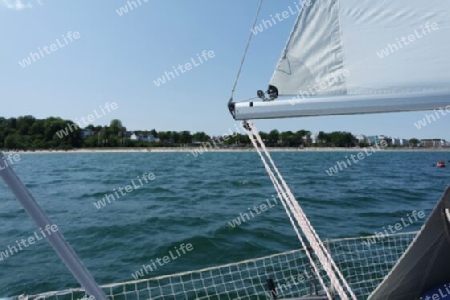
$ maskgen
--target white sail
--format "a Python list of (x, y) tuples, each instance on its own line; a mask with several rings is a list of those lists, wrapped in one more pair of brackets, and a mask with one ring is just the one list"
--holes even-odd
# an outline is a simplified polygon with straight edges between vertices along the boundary
[(338, 114), (356, 114), (421, 110), (443, 108), (450, 104), (450, 1), (434, 0), (305, 0), (301, 11), (272, 77), (270, 84), (277, 87), (281, 97), (273, 102), (253, 102), (235, 103), (234, 112), (235, 119), (256, 118), (270, 118)]
[(314, 1), (304, 1), (303, 8), (298, 18), (272, 78), (271, 84), (277, 87), (281, 94), (289, 94), (294, 95), (303, 92), (305, 96), (311, 92), (315, 83), (326, 82), (329, 88), (322, 91), (316, 92), (316, 95), (337, 93), (345, 94), (346, 90), (345, 80), (339, 80), (331, 85), (333, 75), (344, 69), (344, 58), (342, 46), (342, 39), (339, 22), (339, 1), (333, 0), (316, 0)]

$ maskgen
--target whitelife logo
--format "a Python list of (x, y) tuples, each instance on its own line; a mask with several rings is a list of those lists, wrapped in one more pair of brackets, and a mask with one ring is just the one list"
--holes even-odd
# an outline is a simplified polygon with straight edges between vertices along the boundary
[[(25, 240), (26, 239), (21, 239), (21, 241), (20, 242), (16, 240), (17, 248), (18, 246), (19, 250), (14, 246), (8, 246), (6, 250), (2, 252), (0, 250), (0, 261), (2, 261), (7, 258), (8, 258), (10, 254), (12, 256), (20, 251), (23, 251), (22, 246), (25, 248), (29, 247), (29, 246), (34, 244), (35, 242), (43, 239), (55, 232), (59, 230), (58, 229), (57, 225), (53, 224), (54, 225), (49, 225), (47, 224), (44, 229), (40, 228), (40, 231), (41, 235), (40, 235), (36, 232), (34, 232), (34, 236), (32, 236)], [(28, 240), (28, 245), (27, 243)]]
[(210, 51), (203, 50), (202, 54), (200, 56), (197, 52), (197, 59), (193, 58), (192, 57), (190, 61), (193, 63), (188, 62), (183, 65), (179, 64), (178, 67), (172, 66), (174, 73), (170, 71), (168, 72), (166, 71), (162, 77), (160, 77), (153, 81), (156, 86), (159, 87), (164, 84), (166, 83), (166, 77), (168, 82), (169, 81), (170, 81), (181, 75), (178, 72), (178, 70), (183, 74), (192, 69), (192, 67), (197, 67), (201, 65), (205, 62), (208, 61), (208, 58), (211, 59), (215, 57), (215, 55), (214, 51), (210, 50)]
[[(55, 134), (60, 138), (64, 138), (63, 137), (68, 135), (70, 130), (70, 132), (74, 133), (73, 132), (78, 130), (82, 128), (87, 126), (93, 122), (97, 119), (99, 119), (106, 115), (108, 113), (110, 113), (118, 108), (118, 106), (116, 102), (108, 102), (104, 104), (104, 107), (100, 106), (99, 106), (101, 110), (102, 114), (99, 114), (95, 108), (94, 113), (87, 116), (87, 119), (83, 117), (81, 117), (81, 121), (83, 122), (83, 126), (78, 118), (75, 119), (75, 123), (69, 124), (67, 124), (66, 128), (59, 131)], [(105, 111), (106, 108), (107, 113)]]
[(19, 65), (23, 68), (32, 64), (32, 62), (36, 62), (36, 61), (41, 59), (45, 56), (44, 52), (48, 55), (64, 47), (69, 44), (69, 40), (71, 42), (80, 38), (80, 32), (76, 31), (72, 33), (72, 31), (68, 31), (67, 35), (62, 35), (64, 43), (61, 42), (59, 38), (57, 39), (56, 40), (56, 44), (54, 43), (49, 46), (44, 46), (41, 50), (40, 46), (38, 49), (38, 53), (36, 53), (30, 52), (30, 55), (26, 58), (21, 61), (19, 61)]
[[(115, 188), (114, 190), (114, 194), (105, 194), (105, 197), (98, 201), (93, 203), (96, 208), (100, 209), (108, 204), (115, 201), (117, 196), (117, 199), (120, 199), (120, 196), (118, 192), (119, 191), (122, 196), (125, 196), (133, 191), (138, 189), (144, 186), (143, 180), (145, 183), (149, 183), (149, 181), (153, 181), (156, 177), (155, 177), (154, 173), (144, 173), (141, 177), (137, 176), (137, 179), (141, 185), (137, 185), (134, 181), (135, 179), (131, 180), (132, 186), (127, 184), (124, 188), (120, 187), (119, 187), (117, 192)], [(115, 193), (116, 197), (113, 197)]]
[[(193, 250), (193, 245), (189, 243), (185, 244), (183, 243), (179, 245), (179, 250), (175, 245), (174, 249), (177, 255), (177, 256), (174, 255), (170, 249), (169, 253), (170, 257), (167, 255), (162, 258), (162, 259), (158, 257), (157, 260), (156, 258), (156, 263), (151, 259), (151, 264), (149, 265), (142, 265), (142, 268), (131, 275), (136, 280), (144, 276), (144, 270), (146, 275), (147, 274), (156, 270), (157, 270), (158, 266), (156, 264), (157, 262), (160, 267), (161, 267), (170, 262), (173, 260), (175, 260), (180, 257), (184, 254)], [(182, 254), (180, 252), (181, 250)]]
[[(401, 222), (397, 223), (393, 226), (388, 224), (387, 229), (383, 226), (384, 232), (374, 232), (375, 236), (376, 237), (368, 238), (367, 241), (363, 241), (363, 244), (370, 248), (371, 245), (377, 243), (377, 239), (378, 237), (378, 242), (387, 237), (391, 234), (394, 234), (409, 226), (415, 222), (417, 222), (420, 220), (418, 218), (422, 219), (425, 218), (425, 212), (423, 211), (413, 211), (410, 217), (410, 214), (407, 214), (408, 220), (406, 222), (404, 218), (401, 218)], [(388, 231), (389, 228), (389, 233)]]
[(404, 47), (416, 41), (421, 39), (429, 34), (433, 31), (439, 29), (438, 24), (434, 22), (433, 23), (427, 22), (424, 29), (423, 26), (420, 26), (421, 30), (421, 34), (416, 28), (413, 34), (409, 34), (407, 37), (403, 36), (399, 39), (399, 38), (396, 39), (397, 43), (392, 44), (388, 43), (387, 47), (378, 52), (377, 53), (378, 57), (382, 59), (386, 57)]

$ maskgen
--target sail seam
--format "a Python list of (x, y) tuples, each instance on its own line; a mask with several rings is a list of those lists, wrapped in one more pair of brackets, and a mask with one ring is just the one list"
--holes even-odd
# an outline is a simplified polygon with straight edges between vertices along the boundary
[(301, 18), (304, 11), (304, 6), (302, 6), (301, 11), (300, 9), (299, 14), (291, 31), (289, 35), (289, 37), (282, 51), (282, 54), (277, 62), (275, 66), (275, 72), (273, 72), (271, 79), (270, 78), (269, 82), (272, 82), (274, 78), (279, 65), (284, 60), (282, 59), (287, 59), (289, 63), (289, 59), (287, 57), (287, 50), (289, 45), (291, 41), (293, 36), (297, 29)]
[[(345, 70), (345, 64), (346, 64), (344, 47), (343, 40), (343, 32), (341, 24), (341, 0), (336, 0), (337, 4), (337, 19), (338, 27), (337, 29), (339, 33), (339, 47), (341, 55), (342, 65), (342, 70)], [(343, 80), (344, 90), (344, 94), (348, 94), (347, 81), (345, 77)]]

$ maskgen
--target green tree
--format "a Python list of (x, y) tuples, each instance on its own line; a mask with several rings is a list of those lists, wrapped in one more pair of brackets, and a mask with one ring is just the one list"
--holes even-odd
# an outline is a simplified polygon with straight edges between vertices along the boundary
[(279, 137), (279, 131), (277, 130), (273, 130), (269, 132), (268, 137), (268, 145), (273, 147), (278, 145)]
[(286, 132), (281, 132), (280, 134), (281, 146), (285, 147), (289, 147), (291, 144), (291, 138), (293, 134), (292, 131), (284, 131)]
[(6, 119), (7, 127), (14, 130), (17, 129), (17, 119), (15, 118), (11, 118), (7, 120)]
[(16, 133), (15, 134), (9, 135), (5, 138), (4, 143), (4, 147), (7, 149), (13, 150), (15, 149), (24, 150), (25, 148), (24, 144), (21, 141), (20, 135)]
[(263, 131), (259, 132), (260, 135), (264, 142), (265, 141), (268, 139), (268, 133), (267, 133)]
[(327, 133), (326, 135), (323, 131), (319, 131), (318, 136), (318, 140), (319, 144), (327, 144), (328, 142), (328, 138)]
[(179, 133), (175, 131), (171, 131), (170, 134), (170, 138), (172, 142), (172, 143), (176, 144), (180, 143), (180, 133)]
[(204, 132), (197, 132), (192, 135), (192, 140), (198, 142), (206, 142), (210, 140), (211, 139), (209, 135), (208, 135)]
[(41, 136), (41, 138), (44, 138), (45, 136), (45, 120), (36, 120), (31, 127), (30, 132), (31, 135), (36, 136)]
[(150, 134), (154, 136), (155, 138), (158, 137), (158, 132), (154, 129), (153, 128), (150, 132)]
[(350, 133), (346, 132), (339, 132), (335, 131), (337, 132), (331, 132), (329, 135), (329, 141), (331, 144), (331, 146), (338, 147), (354, 147), (355, 145), (356, 138)]
[(419, 145), (420, 141), (416, 138), (413, 138), (409, 140), (409, 145), (412, 147), (417, 147)]
[(182, 131), (180, 135), (179, 142), (183, 144), (191, 144), (192, 142), (192, 137), (189, 131)]
[(17, 120), (17, 125), (18, 133), (21, 135), (27, 135), (31, 134), (31, 129), (36, 120), (33, 116), (27, 115), (28, 116), (19, 117)]
[(110, 123), (109, 130), (108, 130), (110, 134), (114, 135), (117, 137), (120, 131), (126, 131), (126, 128), (123, 126), (121, 121), (117, 119), (113, 119)]
[(165, 143), (169, 142), (169, 141), (171, 138), (171, 132), (162, 131), (161, 130), (158, 134), (159, 137), (161, 142)]

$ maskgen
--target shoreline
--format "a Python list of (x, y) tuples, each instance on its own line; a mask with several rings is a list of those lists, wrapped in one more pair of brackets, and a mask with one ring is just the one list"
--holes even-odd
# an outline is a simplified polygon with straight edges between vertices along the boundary
[[(195, 152), (199, 155), (210, 152), (218, 153), (237, 152), (255, 152), (255, 148), (232, 148), (202, 149), (203, 153), (199, 153), (200, 148), (196, 147), (186, 148), (163, 148), (121, 148), (99, 149), (88, 149), (90, 148), (67, 150), (44, 150), (26, 151), (22, 150), (16, 151), (12, 151), (0, 150), (6, 153), (35, 154), (69, 153), (193, 153)], [(378, 152), (450, 152), (450, 148), (392, 148), (386, 149), (373, 147), (369, 146), (364, 148), (345, 148), (323, 147), (305, 148), (301, 149), (299, 148), (276, 148), (266, 147), (271, 152), (360, 152), (366, 149), (370, 150), (372, 149)]]

